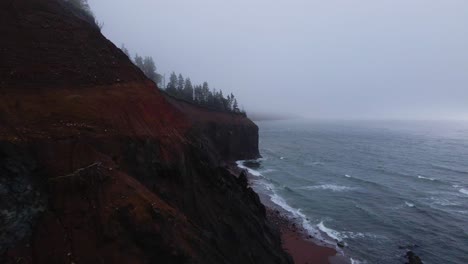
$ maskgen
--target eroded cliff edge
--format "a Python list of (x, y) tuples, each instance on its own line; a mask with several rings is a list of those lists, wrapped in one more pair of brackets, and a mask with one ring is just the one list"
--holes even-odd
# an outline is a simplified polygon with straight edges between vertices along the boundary
[(18, 0), (0, 2), (0, 130), (0, 263), (290, 263), (290, 257), (282, 250), (279, 236), (266, 221), (264, 208), (257, 196), (246, 184), (229, 173), (223, 166), (228, 161), (258, 157), (258, 128), (248, 119), (238, 115), (213, 112), (167, 97), (134, 66), (125, 55), (84, 19), (72, 12), (60, 0)]

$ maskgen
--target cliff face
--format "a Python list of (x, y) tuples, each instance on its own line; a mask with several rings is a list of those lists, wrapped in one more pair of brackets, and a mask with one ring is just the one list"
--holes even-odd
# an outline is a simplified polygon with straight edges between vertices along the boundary
[(186, 117), (193, 121), (191, 126), (192, 134), (197, 135), (204, 144), (205, 148), (209, 148), (210, 152), (216, 152), (218, 159), (225, 161), (233, 161), (241, 159), (255, 159), (260, 157), (258, 146), (258, 127), (249, 119), (237, 114), (229, 114), (208, 109), (190, 104), (184, 101), (180, 101), (166, 95), (167, 100), (176, 108), (180, 111), (184, 113)]
[(258, 128), (248, 119), (238, 115), (213, 112), (165, 96), (130, 62), (126, 56), (85, 20), (73, 14), (61, 0), (17, 0), (0, 2), (0, 120), (0, 263), (260, 263), (290, 263), (290, 258), (282, 251), (279, 237), (266, 221), (264, 208), (257, 196), (242, 180), (232, 175), (222, 166), (225, 161), (258, 157)]

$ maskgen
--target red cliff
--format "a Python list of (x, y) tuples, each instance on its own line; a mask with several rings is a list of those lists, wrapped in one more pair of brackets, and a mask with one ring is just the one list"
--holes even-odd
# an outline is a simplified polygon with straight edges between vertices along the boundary
[(282, 249), (278, 233), (271, 228), (265, 217), (265, 209), (254, 192), (224, 168), (223, 164), (228, 161), (258, 157), (258, 127), (248, 119), (240, 115), (215, 112), (167, 97), (132, 64), (127, 57), (86, 20), (74, 13), (61, 0), (6, 0), (0, 2), (0, 150), (0, 263), (290, 263), (290, 258)]

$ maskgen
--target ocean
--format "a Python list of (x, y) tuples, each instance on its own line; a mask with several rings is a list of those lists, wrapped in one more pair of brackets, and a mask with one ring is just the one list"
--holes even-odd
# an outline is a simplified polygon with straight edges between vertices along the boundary
[(468, 264), (468, 122), (448, 121), (327, 121), (287, 120), (256, 122), (260, 129), (260, 153), (264, 157), (254, 162), (238, 161), (239, 166), (248, 169), (253, 176), (250, 184), (269, 202), (281, 207), (311, 235), (335, 247), (337, 240), (347, 244), (340, 252), (354, 263), (403, 263), (406, 250), (412, 250), (427, 264), (455, 263)]

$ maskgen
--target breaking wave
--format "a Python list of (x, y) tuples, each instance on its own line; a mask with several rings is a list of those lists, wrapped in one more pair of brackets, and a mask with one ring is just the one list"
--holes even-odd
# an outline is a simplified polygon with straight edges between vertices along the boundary
[(435, 181), (435, 179), (434, 178), (426, 177), (418, 175), (418, 178), (421, 179), (433, 181)]
[(311, 190), (329, 190), (337, 192), (355, 190), (356, 188), (349, 187), (347, 186), (343, 186), (331, 184), (325, 184), (321, 185), (308, 186), (302, 187), (298, 189)]

